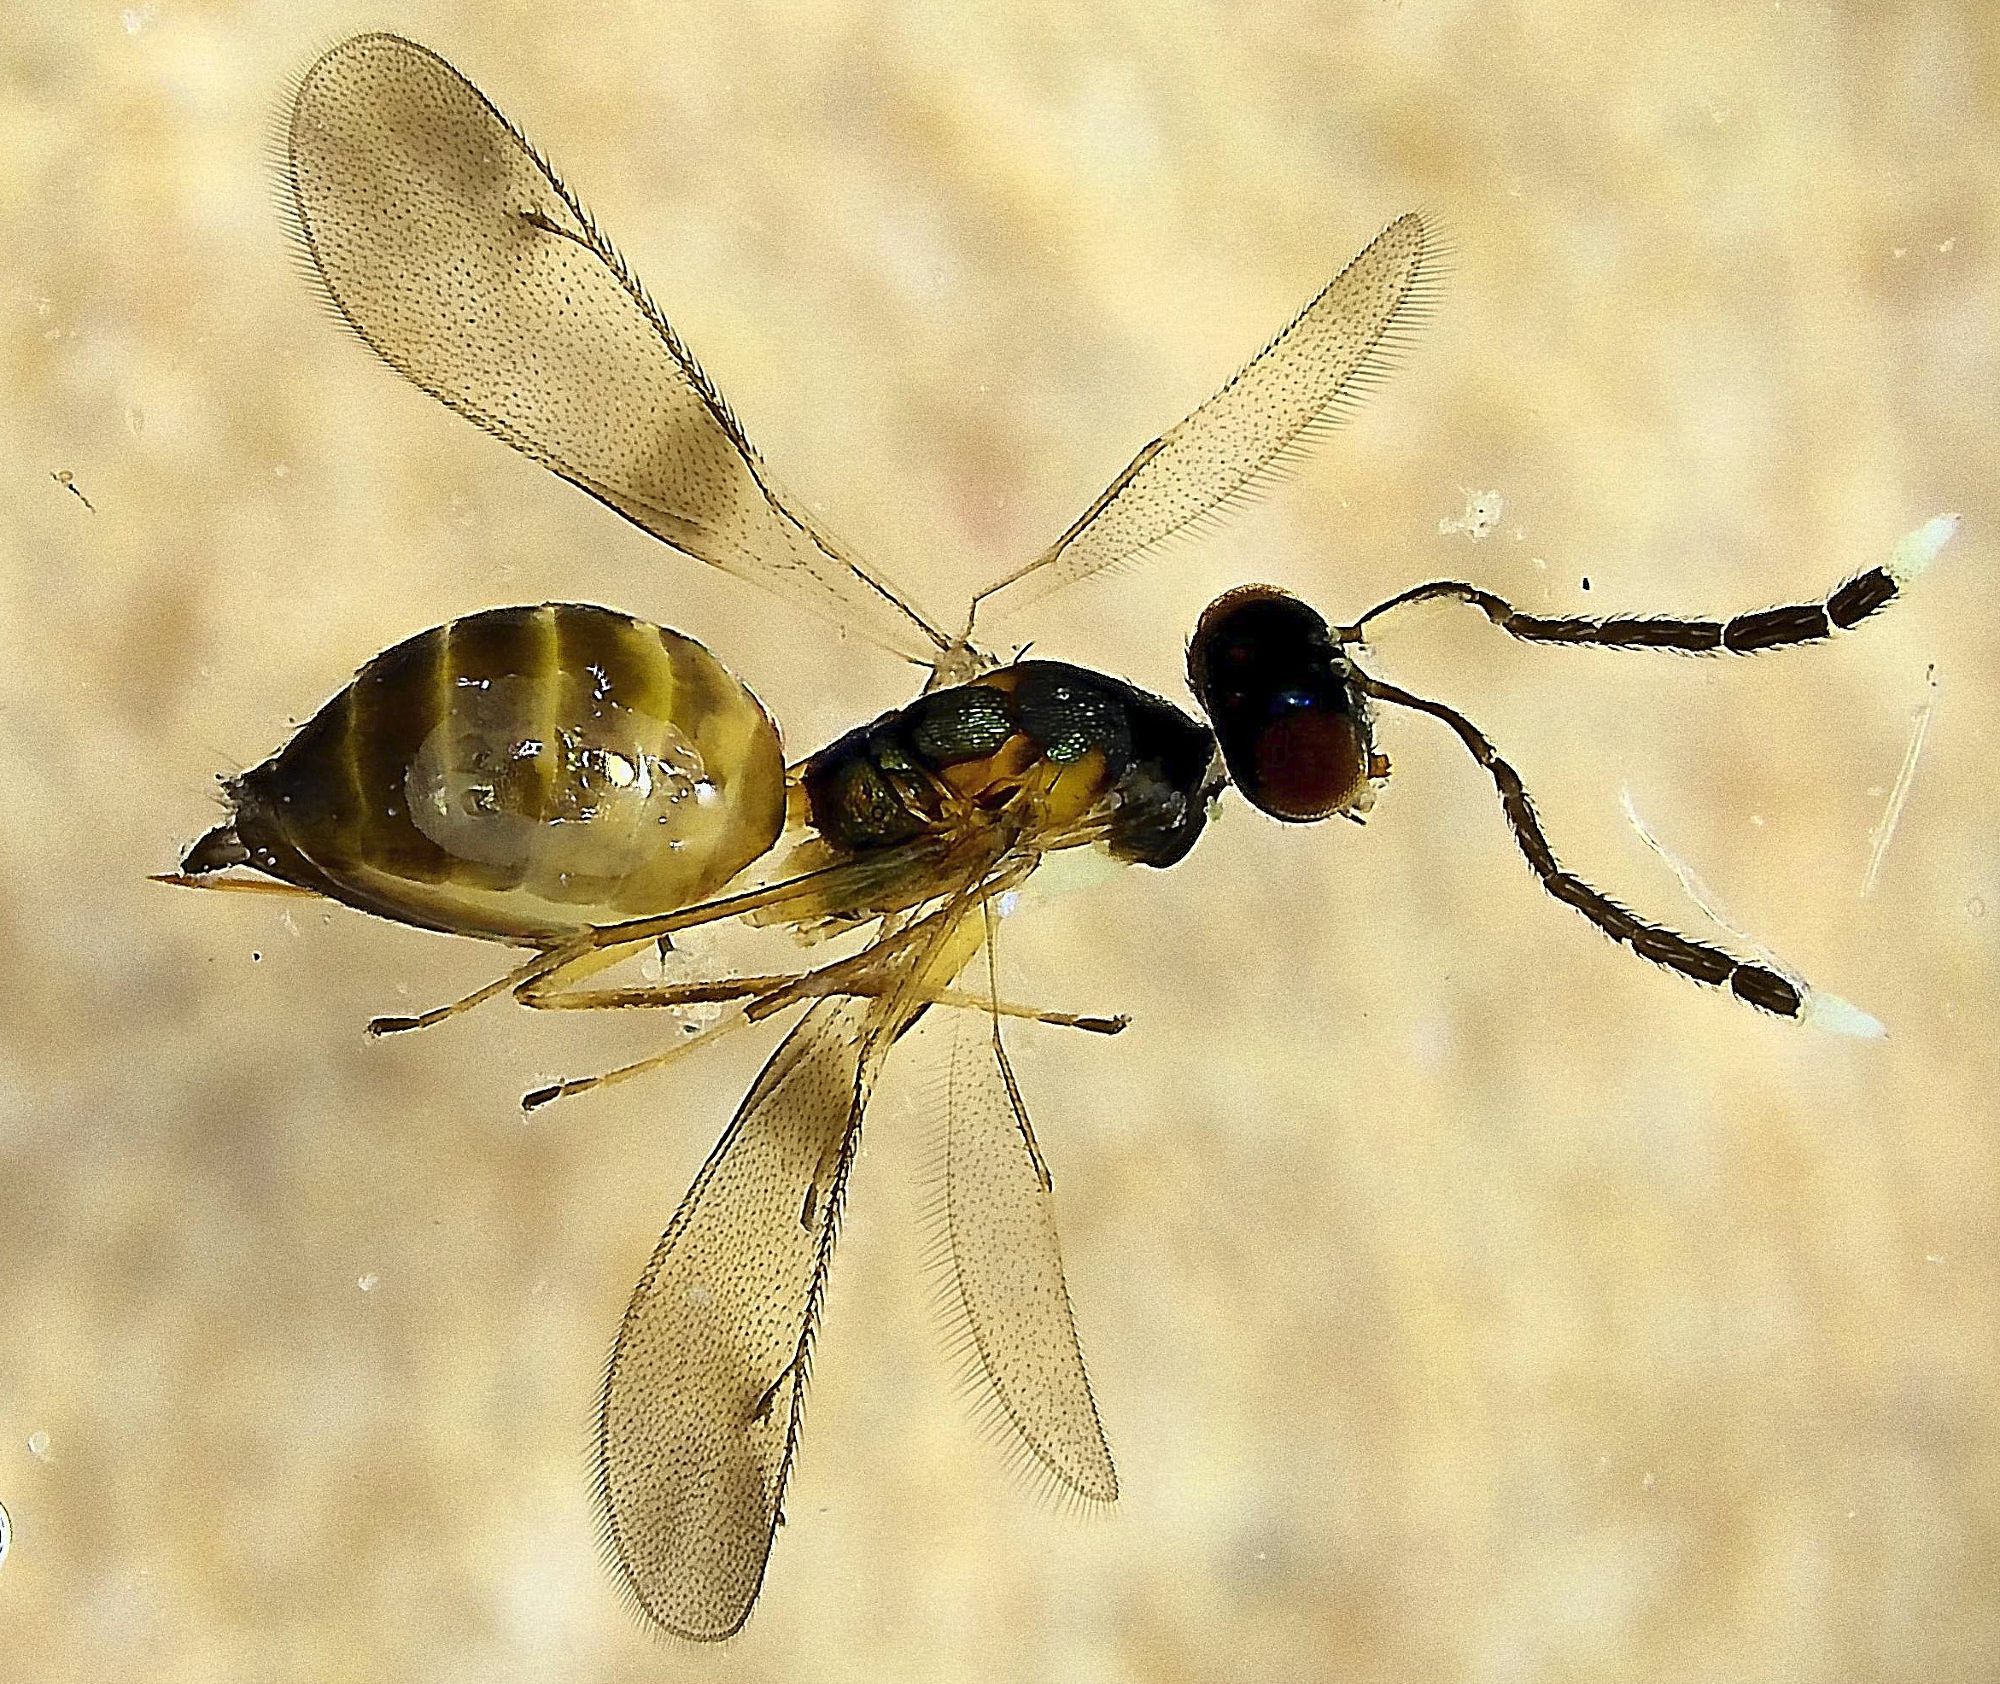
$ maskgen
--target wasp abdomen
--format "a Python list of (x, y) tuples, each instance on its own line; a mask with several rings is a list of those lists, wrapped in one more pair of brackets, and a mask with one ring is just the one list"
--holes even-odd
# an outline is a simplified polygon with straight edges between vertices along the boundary
[(375, 658), (274, 757), (232, 783), (233, 823), (198, 844), (185, 865), (193, 873), (240, 861), (368, 910), (425, 926), (530, 942), (555, 939), (588, 925), (673, 909), (704, 897), (771, 846), (783, 826), (783, 760), (776, 730), (755, 697), (696, 641), (593, 605), (554, 604), (483, 612), (424, 632)]

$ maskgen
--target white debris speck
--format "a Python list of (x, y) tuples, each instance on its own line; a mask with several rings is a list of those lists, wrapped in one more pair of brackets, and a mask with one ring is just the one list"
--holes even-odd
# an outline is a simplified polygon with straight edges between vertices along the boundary
[(378, 1274), (371, 1272), (362, 1274), (357, 1280), (357, 1287), (364, 1294), (373, 1292), (380, 1283), (380, 1278)]
[(46, 1464), (55, 1461), (49, 1434), (45, 1430), (37, 1429), (29, 1435), (26, 1444), (29, 1451), (37, 1460)]
[(713, 1302), (713, 1291), (706, 1284), (697, 1282), (690, 1285), (684, 1290), (683, 1297), (684, 1303), (693, 1308), (700, 1309), (708, 1308)]
[(1019, 891), (1009, 890), (997, 897), (995, 905), (998, 915), (1003, 918), (1011, 916), (1019, 906), (1020, 900)]
[(1499, 491), (1489, 490), (1476, 493), (1465, 491), (1465, 506), (1462, 516), (1439, 519), (1438, 530), (1441, 535), (1463, 533), (1472, 541), (1482, 541), (1499, 527), (1504, 513), (1504, 501)]

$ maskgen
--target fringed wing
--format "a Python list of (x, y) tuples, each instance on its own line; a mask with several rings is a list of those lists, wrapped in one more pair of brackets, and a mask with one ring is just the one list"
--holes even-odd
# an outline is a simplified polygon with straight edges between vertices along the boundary
[(1229, 510), (1313, 441), (1318, 432), (1342, 419), (1388, 370), (1435, 298), (1441, 272), (1441, 247), (1413, 212), (1390, 224), (1223, 388), (1167, 433), (1146, 446), (1067, 532), (1041, 556), (981, 594), (979, 604), (1012, 613), (1059, 588), (1141, 554)]
[(617, 1569), (644, 1613), (677, 1635), (698, 1640), (723, 1639), (741, 1628), (761, 1586), (798, 1440), (812, 1347), (843, 1196), (867, 1096), (865, 1048), (883, 1002), (842, 999), (817, 1003), (779, 1045), (683, 1201), (636, 1288), (614, 1348), (601, 1397), (597, 1451), (598, 1484), (606, 1541)]
[(1039, 1469), (1067, 1494), (1106, 1504), (1118, 1497), (1118, 1481), (1085, 1369), (1062, 1267), (1051, 1186), (994, 1016), (961, 1010), (934, 1014), (923, 1036), (945, 1044), (944, 1133), (937, 1194), (938, 1250), (947, 1313), (968, 1357), (968, 1373), (989, 1393), (1002, 1420)]
[(892, 587), (851, 559), (776, 489), (733, 413), (589, 214), (520, 131), (447, 61), (402, 37), (376, 32), (331, 47), (301, 77), (282, 140), (282, 199), (309, 270), (342, 320), (395, 370), (450, 407), (684, 553), (782, 594), (885, 648), (927, 665), (946, 641)]
[(843, 1200), (869, 1095), (889, 1049), (978, 948), (980, 886), (958, 886), (936, 911), (881, 938), (848, 980), (866, 990), (820, 999), (792, 1029), (762, 1071), (668, 1226), (632, 1297), (612, 1353), (600, 1401), (597, 1470), (601, 1517), (611, 1561), (642, 1611), (672, 1633), (699, 1641), (726, 1638), (741, 1628), (759, 1592), (797, 1449), (814, 1343)]

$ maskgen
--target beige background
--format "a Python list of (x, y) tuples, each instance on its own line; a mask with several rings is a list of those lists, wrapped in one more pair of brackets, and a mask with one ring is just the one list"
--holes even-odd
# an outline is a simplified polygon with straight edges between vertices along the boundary
[[(16, 1533), (0, 1575), (0, 1669), (11, 1679), (1974, 1679), (2000, 1670), (2000, 1183), (1995, 1146), (1995, 439), (2000, 17), (1984, 0), (1883, 3), (815, 4), (74, 5), (17, 0), (0, 35), (0, 837), (0, 1491)], [(918, 1222), (926, 1131), (910, 1072), (875, 1107), (836, 1275), (792, 1516), (751, 1629), (720, 1654), (652, 1641), (596, 1563), (583, 1456), (589, 1397), (628, 1284), (764, 1049), (744, 1042), (650, 1086), (521, 1120), (521, 1090), (655, 1045), (657, 1029), (492, 1010), (429, 1036), (371, 1045), (363, 1021), (482, 981), (497, 951), (286, 903), (181, 894), (143, 882), (213, 820), (213, 774), (262, 757), (374, 650), (457, 612), (554, 596), (608, 601), (701, 635), (765, 696), (800, 750), (906, 694), (896, 666), (663, 549), (401, 385), (330, 325), (289, 271), (262, 162), (271, 107), (315, 46), (387, 21), (449, 54), (547, 149), (646, 278), (790, 485), (940, 614), (1055, 535), (1143, 440), (1188, 409), (1394, 213), (1422, 205), (1453, 231), (1459, 271), (1424, 345), (1340, 438), (1227, 532), (1028, 616), (1018, 635), (1175, 695), (1185, 630), (1221, 587), (1273, 577), (1344, 615), (1419, 577), (1460, 572), (1549, 611), (1745, 608), (1819, 593), (1938, 510), (1963, 509), (1962, 538), (1907, 605), (1840, 644), (1728, 666), (1524, 648), (1445, 610), (1383, 638), (1382, 669), (1462, 703), (1520, 762), (1568, 859), (1656, 916), (1701, 922), (1620, 812), (1620, 790), (1758, 941), (1891, 1025), (1872, 1046), (1777, 1025), (1616, 952), (1532, 887), (1476, 771), (1429, 721), (1385, 722), (1398, 773), (1368, 830), (1281, 831), (1234, 802), (1189, 862), (1044, 903), (1009, 928), (1016, 991), (1139, 1018), (1120, 1042), (1023, 1031), (1017, 1059), (1055, 1168), (1073, 1292), (1127, 1496), (1095, 1522), (1049, 1510), (981, 1439), (934, 1337)], [(1871, 897), (1860, 883), (1931, 662), (1941, 687), (1910, 801)], [(1482, 489), (1505, 497), (1503, 529), (1478, 546), (1437, 526)]]

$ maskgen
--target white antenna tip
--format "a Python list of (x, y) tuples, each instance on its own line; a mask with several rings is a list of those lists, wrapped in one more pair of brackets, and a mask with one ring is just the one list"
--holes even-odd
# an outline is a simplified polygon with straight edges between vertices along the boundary
[(1899, 584), (1911, 581), (1927, 569), (1958, 529), (1960, 517), (1954, 513), (1937, 515), (1898, 541), (1892, 553), (1889, 570)]
[(1814, 990), (1806, 996), (1800, 1020), (1811, 1027), (1830, 1033), (1852, 1038), (1877, 1040), (1886, 1038), (1886, 1027), (1871, 1014), (1837, 995)]

